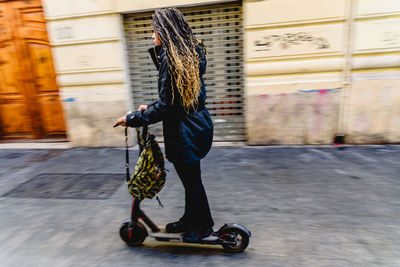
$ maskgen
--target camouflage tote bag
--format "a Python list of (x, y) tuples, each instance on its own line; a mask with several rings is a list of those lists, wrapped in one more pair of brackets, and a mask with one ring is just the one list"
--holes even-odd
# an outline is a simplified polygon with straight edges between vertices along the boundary
[(140, 200), (147, 198), (152, 198), (157, 195), (164, 185), (166, 180), (166, 174), (164, 166), (164, 156), (156, 140), (154, 135), (147, 133), (147, 126), (141, 135), (139, 128), (136, 128), (137, 132), (138, 140), (140, 151), (140, 155), (135, 167), (134, 171), (129, 181), (127, 181), (130, 194)]

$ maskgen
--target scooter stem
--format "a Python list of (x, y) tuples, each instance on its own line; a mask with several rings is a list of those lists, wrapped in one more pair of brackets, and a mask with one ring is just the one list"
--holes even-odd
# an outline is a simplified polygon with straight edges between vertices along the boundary
[(140, 200), (134, 197), (133, 196), (132, 203), (131, 212), (131, 216), (129, 225), (132, 226), (137, 223), (137, 222), (139, 218), (142, 219), (145, 224), (150, 228), (152, 232), (160, 232), (160, 230), (151, 220), (140, 208)]

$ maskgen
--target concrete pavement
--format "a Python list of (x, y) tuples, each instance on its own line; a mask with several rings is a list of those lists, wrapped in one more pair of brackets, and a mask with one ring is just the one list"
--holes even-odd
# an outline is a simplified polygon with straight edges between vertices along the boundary
[[(120, 223), (129, 216), (130, 198), (124, 183), (124, 150), (115, 148), (89, 149), (0, 149), (0, 266), (229, 266), (400, 266), (400, 146), (347, 146), (340, 150), (334, 147), (214, 147), (202, 163), (202, 173), (217, 230), (224, 222), (234, 222), (245, 225), (253, 234), (248, 249), (242, 254), (228, 255), (220, 247), (163, 243), (147, 239), (141, 248), (128, 248), (119, 238), (118, 231)], [(183, 211), (183, 189), (172, 166), (169, 162), (166, 167), (169, 171), (165, 187), (159, 195), (166, 208), (159, 208), (156, 200), (144, 200), (143, 209), (153, 220), (162, 225), (178, 218)], [(81, 193), (79, 189), (103, 191), (102, 198)], [(80, 175), (92, 183), (82, 183), (78, 187), (73, 175)], [(121, 179), (104, 180), (104, 174), (121, 174)], [(63, 186), (75, 185), (68, 192), (53, 194)], [(131, 149), (132, 162), (136, 162), (137, 150)]]

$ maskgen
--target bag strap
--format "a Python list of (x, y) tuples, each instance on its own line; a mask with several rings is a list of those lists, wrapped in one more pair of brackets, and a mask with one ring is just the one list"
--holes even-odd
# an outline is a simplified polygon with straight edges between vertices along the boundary
[(142, 127), (142, 133), (140, 132), (140, 128), (138, 127), (136, 127), (137, 134), (137, 138), (139, 147), (139, 157), (141, 153), (142, 152), (145, 145), (148, 140), (148, 136), (147, 138), (148, 132), (148, 127), (147, 125)]
[[(128, 136), (127, 131), (128, 131), (127, 129), (129, 128), (125, 127), (125, 138), (126, 154), (126, 165), (125, 163), (126, 171), (126, 181), (128, 182), (130, 181), (130, 177), (129, 162), (129, 158), (128, 141)], [(129, 184), (128, 187), (129, 189)]]

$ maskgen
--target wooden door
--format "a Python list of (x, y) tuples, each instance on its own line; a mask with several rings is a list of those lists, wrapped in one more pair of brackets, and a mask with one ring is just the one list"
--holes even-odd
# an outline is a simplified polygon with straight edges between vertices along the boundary
[(53, 63), (50, 44), (48, 38), (41, 0), (6, 1), (0, 1), (0, 139), (9, 139), (28, 138), (28, 139), (65, 137), (65, 124), (56, 81), (56, 77)]

